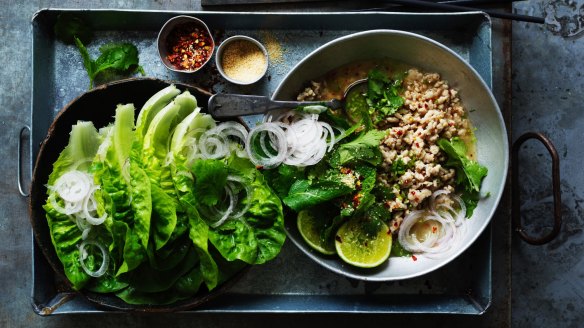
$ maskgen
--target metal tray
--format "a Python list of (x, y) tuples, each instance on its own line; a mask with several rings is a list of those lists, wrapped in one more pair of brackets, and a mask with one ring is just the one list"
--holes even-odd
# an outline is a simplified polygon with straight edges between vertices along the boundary
[[(56, 41), (51, 28), (61, 12), (72, 12), (91, 23), (96, 31), (96, 38), (87, 49), (95, 55), (100, 44), (111, 41), (126, 41), (136, 44), (140, 52), (140, 60), (148, 76), (196, 84), (216, 92), (221, 91), (270, 95), (284, 75), (301, 59), (319, 46), (335, 38), (359, 31), (374, 29), (395, 29), (411, 31), (430, 37), (452, 48), (476, 69), (488, 85), (492, 86), (491, 22), (484, 13), (421, 14), (417, 13), (330, 13), (166, 12), (115, 10), (85, 10), (81, 11), (46, 9), (35, 14), (32, 21), (33, 49), (33, 87), (31, 121), (32, 158), (36, 158), (38, 148), (57, 112), (67, 103), (86, 90), (89, 83), (76, 48)], [(281, 254), (269, 264), (254, 267), (226, 293), (202, 307), (196, 308), (193, 312), (209, 312), (330, 313), (341, 312), (364, 313), (422, 313), (483, 314), (492, 301), (492, 229), (488, 228), (471, 248), (450, 264), (432, 273), (414, 279), (384, 283), (360, 282), (337, 275), (321, 267), (306, 257), (289, 242), (285, 244)], [(217, 43), (229, 36), (237, 34), (249, 35), (269, 45), (271, 60), (267, 78), (252, 86), (240, 87), (227, 84), (219, 78), (213, 65), (194, 75), (169, 72), (159, 61), (155, 42), (158, 31), (166, 20), (178, 14), (189, 14), (204, 20), (213, 32)], [(64, 288), (56, 278), (33, 240), (33, 274), (32, 305), (35, 312), (41, 315), (103, 312), (76, 294)]]

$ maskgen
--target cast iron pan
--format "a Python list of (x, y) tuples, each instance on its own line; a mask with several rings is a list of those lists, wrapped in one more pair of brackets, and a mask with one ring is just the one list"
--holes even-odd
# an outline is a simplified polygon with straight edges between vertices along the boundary
[[(55, 272), (67, 282), (62, 265), (54, 250), (45, 216), (45, 212), (42, 207), (46, 200), (46, 186), (53, 164), (68, 143), (71, 127), (79, 120), (92, 121), (98, 129), (112, 122), (115, 114), (116, 105), (122, 103), (133, 103), (137, 110), (154, 94), (172, 82), (149, 78), (123, 80), (100, 86), (83, 94), (64, 107), (57, 115), (40, 147), (33, 171), (29, 202), (30, 218), (35, 238), (41, 250)], [(167, 312), (184, 310), (193, 308), (206, 302), (228, 289), (247, 270), (242, 269), (230, 279), (210, 292), (203, 286), (199, 292), (191, 298), (168, 305), (157, 306), (128, 304), (112, 294), (103, 294), (81, 291), (85, 297), (99, 307), (103, 307), (116, 310), (146, 312)], [(173, 82), (181, 91), (189, 90), (196, 98), (200, 106), (206, 106), (210, 93), (200, 88), (178, 82)]]

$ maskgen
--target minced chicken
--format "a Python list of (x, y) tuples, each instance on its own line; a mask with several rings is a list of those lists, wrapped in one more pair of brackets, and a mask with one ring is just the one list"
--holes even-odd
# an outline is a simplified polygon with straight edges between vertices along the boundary
[[(442, 80), (438, 73), (423, 73), (416, 69), (409, 69), (403, 82), (403, 90), (404, 106), (396, 113), (380, 122), (376, 127), (390, 131), (380, 146), (384, 159), (378, 174), (378, 182), (387, 187), (394, 194), (384, 204), (394, 214), (390, 226), (392, 232), (398, 229), (404, 217), (409, 211), (420, 208), (424, 200), (431, 196), (433, 192), (439, 189), (454, 191), (455, 170), (441, 166), (446, 160), (446, 154), (438, 148), (437, 141), (440, 137), (448, 139), (458, 136), (465, 140), (470, 134), (470, 123), (465, 114), (465, 110), (455, 89), (450, 88), (447, 81)], [(298, 96), (298, 100), (309, 100), (318, 99), (322, 90), (319, 83), (312, 82), (311, 87), (307, 88)], [(396, 166), (401, 168), (400, 174), (394, 174)]]

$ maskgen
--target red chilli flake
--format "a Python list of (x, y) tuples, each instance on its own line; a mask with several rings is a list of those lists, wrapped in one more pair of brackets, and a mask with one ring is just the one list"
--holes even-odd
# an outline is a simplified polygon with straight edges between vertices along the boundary
[(413, 261), (417, 261), (417, 257), (414, 255), (412, 255), (412, 257)]
[(353, 171), (350, 168), (342, 167), (341, 166), (340, 171), (343, 174), (349, 174)]
[(167, 58), (176, 69), (183, 70), (194, 70), (200, 68), (208, 59), (212, 55), (213, 49), (213, 41), (207, 31), (195, 26), (187, 24), (179, 25), (179, 26), (170, 33), (167, 43), (167, 47), (169, 54)]
[(356, 193), (358, 194), (354, 195), (352, 199), (353, 205), (354, 208), (358, 207), (360, 203), (360, 199), (362, 196), (360, 193)]

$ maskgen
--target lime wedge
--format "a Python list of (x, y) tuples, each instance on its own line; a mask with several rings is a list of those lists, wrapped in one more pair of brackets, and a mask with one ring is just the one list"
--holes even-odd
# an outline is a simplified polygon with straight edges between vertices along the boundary
[(391, 253), (392, 237), (388, 227), (382, 222), (373, 222), (360, 218), (352, 218), (341, 226), (337, 232), (335, 238), (335, 245), (338, 255), (346, 262), (357, 267), (368, 268), (376, 267), (386, 261)]
[(326, 241), (321, 238), (322, 232), (325, 227), (323, 223), (320, 223), (325, 220), (318, 220), (313, 212), (309, 210), (303, 210), (298, 213), (297, 222), (298, 230), (305, 241), (314, 249), (322, 254), (331, 255), (336, 253), (334, 243), (332, 240)]

